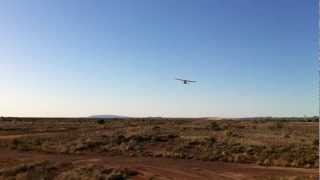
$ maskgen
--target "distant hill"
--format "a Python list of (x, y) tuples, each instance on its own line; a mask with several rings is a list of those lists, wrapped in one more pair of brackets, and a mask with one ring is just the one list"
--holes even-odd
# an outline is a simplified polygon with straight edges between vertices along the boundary
[(93, 118), (107, 119), (122, 118), (130, 118), (126, 116), (114, 115), (93, 115), (88, 117)]

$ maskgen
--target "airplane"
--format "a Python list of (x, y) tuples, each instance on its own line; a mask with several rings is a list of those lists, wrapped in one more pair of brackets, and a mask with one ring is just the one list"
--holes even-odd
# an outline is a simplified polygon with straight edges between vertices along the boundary
[(183, 82), (183, 84), (185, 84), (194, 83), (198, 81), (194, 81), (182, 79), (177, 78), (174, 80), (178, 80)]

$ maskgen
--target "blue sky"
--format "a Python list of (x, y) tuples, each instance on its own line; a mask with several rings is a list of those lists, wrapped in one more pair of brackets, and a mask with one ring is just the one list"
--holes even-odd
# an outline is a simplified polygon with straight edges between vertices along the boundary
[[(133, 116), (181, 116), (185, 117), (206, 116), (225, 116), (229, 117), (252, 116), (293, 116), (316, 115), (318, 110), (317, 77), (317, 0), (199, 0), (98, 0), (94, 1), (80, 0), (1, 0), (0, 5), (0, 113), (4, 116), (84, 116), (96, 114), (117, 114)], [(186, 86), (174, 81), (176, 77), (198, 80), (198, 83)]]

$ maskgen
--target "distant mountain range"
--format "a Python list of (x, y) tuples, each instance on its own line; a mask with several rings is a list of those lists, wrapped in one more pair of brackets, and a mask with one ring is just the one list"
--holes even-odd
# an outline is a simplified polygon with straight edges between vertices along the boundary
[[(102, 114), (100, 115), (93, 115), (89, 116), (89, 118), (106, 119), (117, 119), (134, 118), (140, 118), (155, 119), (170, 118), (168, 119), (173, 118), (184, 118), (188, 119), (188, 117), (156, 117), (152, 116), (140, 117), (133, 117), (118, 115), (106, 114)], [(197, 117), (201, 119), (214, 120), (220, 120), (225, 118), (219, 117)]]
[(126, 116), (114, 115), (93, 115), (88, 117), (93, 118), (97, 118), (106, 119), (121, 118), (130, 118)]

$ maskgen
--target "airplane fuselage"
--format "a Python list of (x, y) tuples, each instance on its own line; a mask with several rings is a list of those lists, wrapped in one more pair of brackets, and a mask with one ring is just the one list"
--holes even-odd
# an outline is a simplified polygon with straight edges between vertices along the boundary
[(194, 83), (198, 81), (193, 81), (189, 80), (176, 78), (175, 80), (181, 81), (184, 85), (185, 84)]

